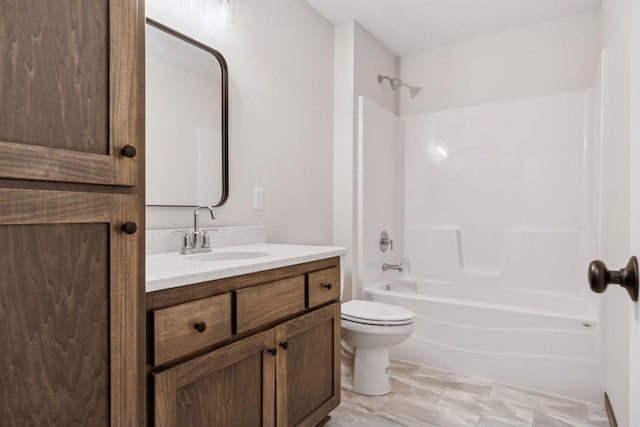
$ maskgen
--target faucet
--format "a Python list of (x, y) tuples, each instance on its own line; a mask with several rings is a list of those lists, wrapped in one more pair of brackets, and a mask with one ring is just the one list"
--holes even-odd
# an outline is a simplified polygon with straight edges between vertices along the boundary
[(199, 213), (200, 209), (207, 209), (210, 211), (212, 219), (216, 219), (214, 210), (212, 206), (197, 206), (194, 211), (194, 229), (190, 236), (187, 234), (184, 239), (183, 246), (180, 253), (183, 254), (190, 254), (211, 251), (209, 236), (206, 230), (202, 232), (200, 231), (199, 220)]
[(382, 268), (383, 271), (391, 270), (395, 270), (401, 272), (403, 271), (403, 267), (402, 263), (395, 265), (397, 264), (391, 264), (383, 263)]

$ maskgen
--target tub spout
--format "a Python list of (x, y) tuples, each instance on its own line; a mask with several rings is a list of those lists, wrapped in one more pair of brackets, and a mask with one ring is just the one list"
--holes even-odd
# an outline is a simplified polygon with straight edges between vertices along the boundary
[(404, 271), (403, 270), (403, 266), (402, 263), (395, 265), (397, 264), (391, 264), (383, 263), (382, 268), (383, 271), (392, 270), (396, 270), (400, 272)]

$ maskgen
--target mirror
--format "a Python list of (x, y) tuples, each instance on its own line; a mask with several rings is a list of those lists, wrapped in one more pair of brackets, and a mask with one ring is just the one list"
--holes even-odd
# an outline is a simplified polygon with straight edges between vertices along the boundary
[(219, 52), (147, 17), (146, 34), (146, 202), (146, 206), (222, 206), (228, 198), (228, 82), (226, 61)]

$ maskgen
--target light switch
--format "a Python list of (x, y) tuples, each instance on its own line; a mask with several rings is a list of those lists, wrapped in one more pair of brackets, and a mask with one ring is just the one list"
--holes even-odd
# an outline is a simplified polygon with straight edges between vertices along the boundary
[(264, 192), (263, 188), (253, 188), (253, 209), (256, 210), (262, 210), (264, 207)]

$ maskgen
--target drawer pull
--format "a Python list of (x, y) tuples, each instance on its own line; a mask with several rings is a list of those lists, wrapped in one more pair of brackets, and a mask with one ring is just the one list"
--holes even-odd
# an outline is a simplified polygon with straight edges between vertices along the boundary
[(323, 283), (322, 286), (327, 289), (330, 290), (332, 289), (332, 284), (330, 283)]
[(272, 348), (268, 349), (268, 354), (269, 352), (272, 356), (276, 356), (277, 352), (277, 348), (273, 347), (275, 348)]
[(286, 341), (279, 343), (279, 346), (285, 350), (287, 350), (288, 346), (288, 342)]
[(194, 328), (200, 333), (204, 332), (206, 329), (206, 323), (204, 322), (201, 322), (194, 324)]

